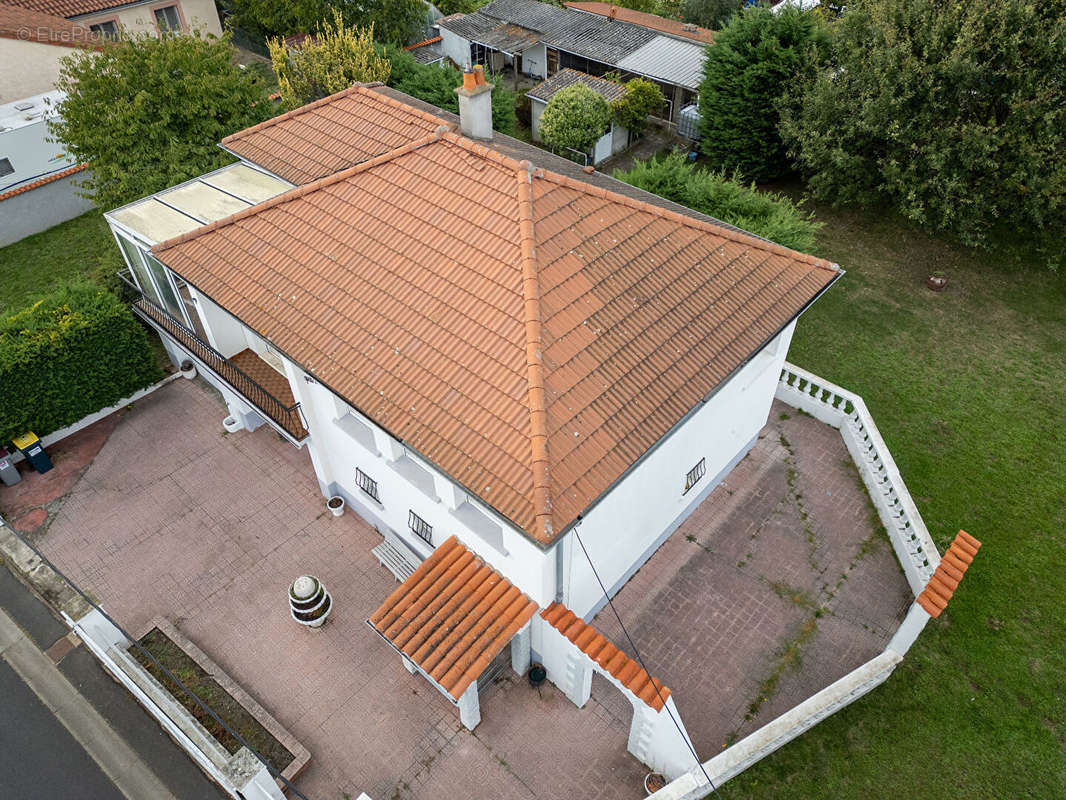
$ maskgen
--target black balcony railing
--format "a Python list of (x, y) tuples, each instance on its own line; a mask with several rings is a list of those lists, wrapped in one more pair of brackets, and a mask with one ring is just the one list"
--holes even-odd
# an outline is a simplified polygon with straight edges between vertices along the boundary
[(140, 290), (124, 275), (120, 275), (133, 291), (132, 307), (135, 312), (159, 329), (254, 406), (263, 414), (279, 426), (297, 443), (309, 436), (302, 420), (299, 404), (286, 405), (233, 363), (205, 342), (194, 332)]

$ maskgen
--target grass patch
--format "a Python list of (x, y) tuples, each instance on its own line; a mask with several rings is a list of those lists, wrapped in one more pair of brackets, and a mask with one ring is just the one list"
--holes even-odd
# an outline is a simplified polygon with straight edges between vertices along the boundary
[(54, 289), (61, 283), (77, 277), (87, 278), (104, 287), (114, 289), (118, 284), (116, 273), (124, 267), (121, 255), (100, 210), (94, 210), (0, 249), (0, 314), (9, 314), (31, 304)]
[[(1064, 797), (1066, 782), (1066, 650), (1063, 646), (1063, 607), (1066, 591), (1066, 403), (1066, 277), (1047, 273), (1039, 260), (1022, 269), (1019, 254), (1003, 256), (970, 250), (926, 235), (891, 214), (840, 210), (816, 204), (808, 206), (826, 226), (819, 233), (819, 252), (849, 271), (801, 320), (788, 359), (863, 396), (941, 552), (961, 527), (985, 544), (944, 615), (931, 623), (888, 682), (725, 785), (721, 795), (734, 798), (954, 797), (967, 799)], [(943, 293), (929, 292), (923, 281), (935, 269), (948, 273), (950, 283)]]
[[(159, 629), (155, 628), (139, 640), (143, 646), (231, 728), (237, 732), (246, 742), (278, 772), (283, 771), (294, 758), (258, 721), (235, 700), (207, 673)], [(138, 649), (131, 649), (131, 653), (200, 723), (229, 753), (234, 754), (240, 749), (241, 744)]]

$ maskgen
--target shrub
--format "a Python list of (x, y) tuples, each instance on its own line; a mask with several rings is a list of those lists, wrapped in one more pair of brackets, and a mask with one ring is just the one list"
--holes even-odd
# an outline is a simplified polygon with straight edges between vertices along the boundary
[[(387, 44), (381, 50), (392, 66), (386, 85), (445, 110), (458, 114), (458, 99), (454, 90), (462, 84), (462, 74), (457, 70), (448, 66), (420, 64), (407, 52)], [(515, 94), (497, 82), (492, 94), (493, 129), (508, 136), (514, 133), (516, 120), (515, 107), (517, 100)]]
[(889, 203), (903, 215), (930, 230), (948, 232), (970, 245), (986, 244), (992, 231), (1001, 226), (1042, 241), (1061, 259), (1066, 221), (1066, 86), (1066, 4), (1061, 0), (1044, 3), (1010, 0), (991, 3), (967, 0), (946, 4), (933, 0), (858, 0), (833, 26), (830, 62), (796, 92), (782, 114), (782, 133), (816, 197), (836, 202)]
[(649, 115), (658, 113), (666, 102), (659, 87), (653, 82), (643, 78), (635, 78), (625, 83), (625, 95), (611, 103), (611, 110), (617, 122), (637, 136), (641, 135), (647, 127)]
[(3, 401), (0, 405), (0, 443), (31, 429), (40, 437), (71, 424), (163, 378), (144, 328), (117, 296), (86, 283), (72, 283), (60, 289), (20, 312), (0, 319), (0, 384), (3, 388)]
[(731, 172), (738, 170), (750, 179), (758, 181), (770, 180), (788, 173), (791, 168), (778, 130), (779, 116), (777, 106), (793, 79), (800, 73), (813, 73), (828, 46), (826, 28), (818, 17), (788, 4), (776, 13), (768, 7), (751, 7), (735, 15), (708, 48), (700, 91), (701, 127), (701, 150), (714, 168)]
[(222, 138), (265, 119), (271, 113), (260, 79), (250, 70), (242, 70), (235, 64), (228, 36), (220, 39), (191, 36), (151, 36), (141, 34), (92, 50), (76, 50), (62, 59), (57, 87), (68, 94), (59, 107), (60, 116), (48, 120), (49, 132), (68, 147), (78, 161), (93, 164), (81, 183), (99, 206), (112, 207), (192, 178), (234, 160), (217, 147)]
[(421, 37), (427, 23), (427, 5), (421, 0), (360, 0), (356, 2), (336, 2), (328, 0), (221, 0), (221, 4), (231, 14), (230, 20), (234, 27), (266, 37), (282, 37), (292, 34), (312, 32), (323, 21), (328, 19), (334, 9), (340, 12), (347, 26), (373, 27), (380, 40), (402, 44)]
[(734, 177), (693, 167), (679, 151), (669, 155), (637, 163), (631, 170), (625, 172), (615, 171), (614, 177), (630, 184), (787, 247), (803, 252), (812, 252), (815, 246), (815, 234), (823, 225), (813, 220), (813, 214), (804, 214), (800, 205), (779, 194), (759, 191)]
[(587, 152), (606, 131), (611, 123), (611, 108), (604, 97), (583, 84), (575, 84), (558, 91), (548, 103), (541, 116), (539, 131), (541, 139), (550, 146)]
[(363, 29), (346, 26), (340, 11), (334, 10), (332, 23), (326, 19), (317, 27), (314, 35), (309, 37), (297, 48), (290, 50), (281, 39), (273, 39), (268, 42), (271, 59), (284, 102), (293, 108), (345, 89), (358, 82), (368, 83), (387, 80), (391, 68), (388, 59), (377, 54), (373, 40), (373, 26)]

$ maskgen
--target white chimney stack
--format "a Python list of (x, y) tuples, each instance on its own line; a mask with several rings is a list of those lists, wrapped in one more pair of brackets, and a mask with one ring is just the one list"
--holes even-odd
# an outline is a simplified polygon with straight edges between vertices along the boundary
[(460, 125), (462, 133), (470, 138), (487, 140), (492, 138), (492, 118), (491, 93), (494, 86), (485, 80), (483, 66), (477, 65), (472, 69), (467, 65), (463, 77), (463, 85), (455, 89), (459, 99)]

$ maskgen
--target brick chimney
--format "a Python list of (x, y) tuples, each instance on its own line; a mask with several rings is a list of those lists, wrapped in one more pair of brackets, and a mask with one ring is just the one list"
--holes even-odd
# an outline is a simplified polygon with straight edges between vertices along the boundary
[(460, 125), (462, 133), (470, 138), (487, 140), (492, 138), (492, 120), (491, 93), (494, 86), (485, 80), (483, 66), (477, 64), (472, 70), (468, 64), (464, 71), (462, 86), (455, 89), (459, 99)]

